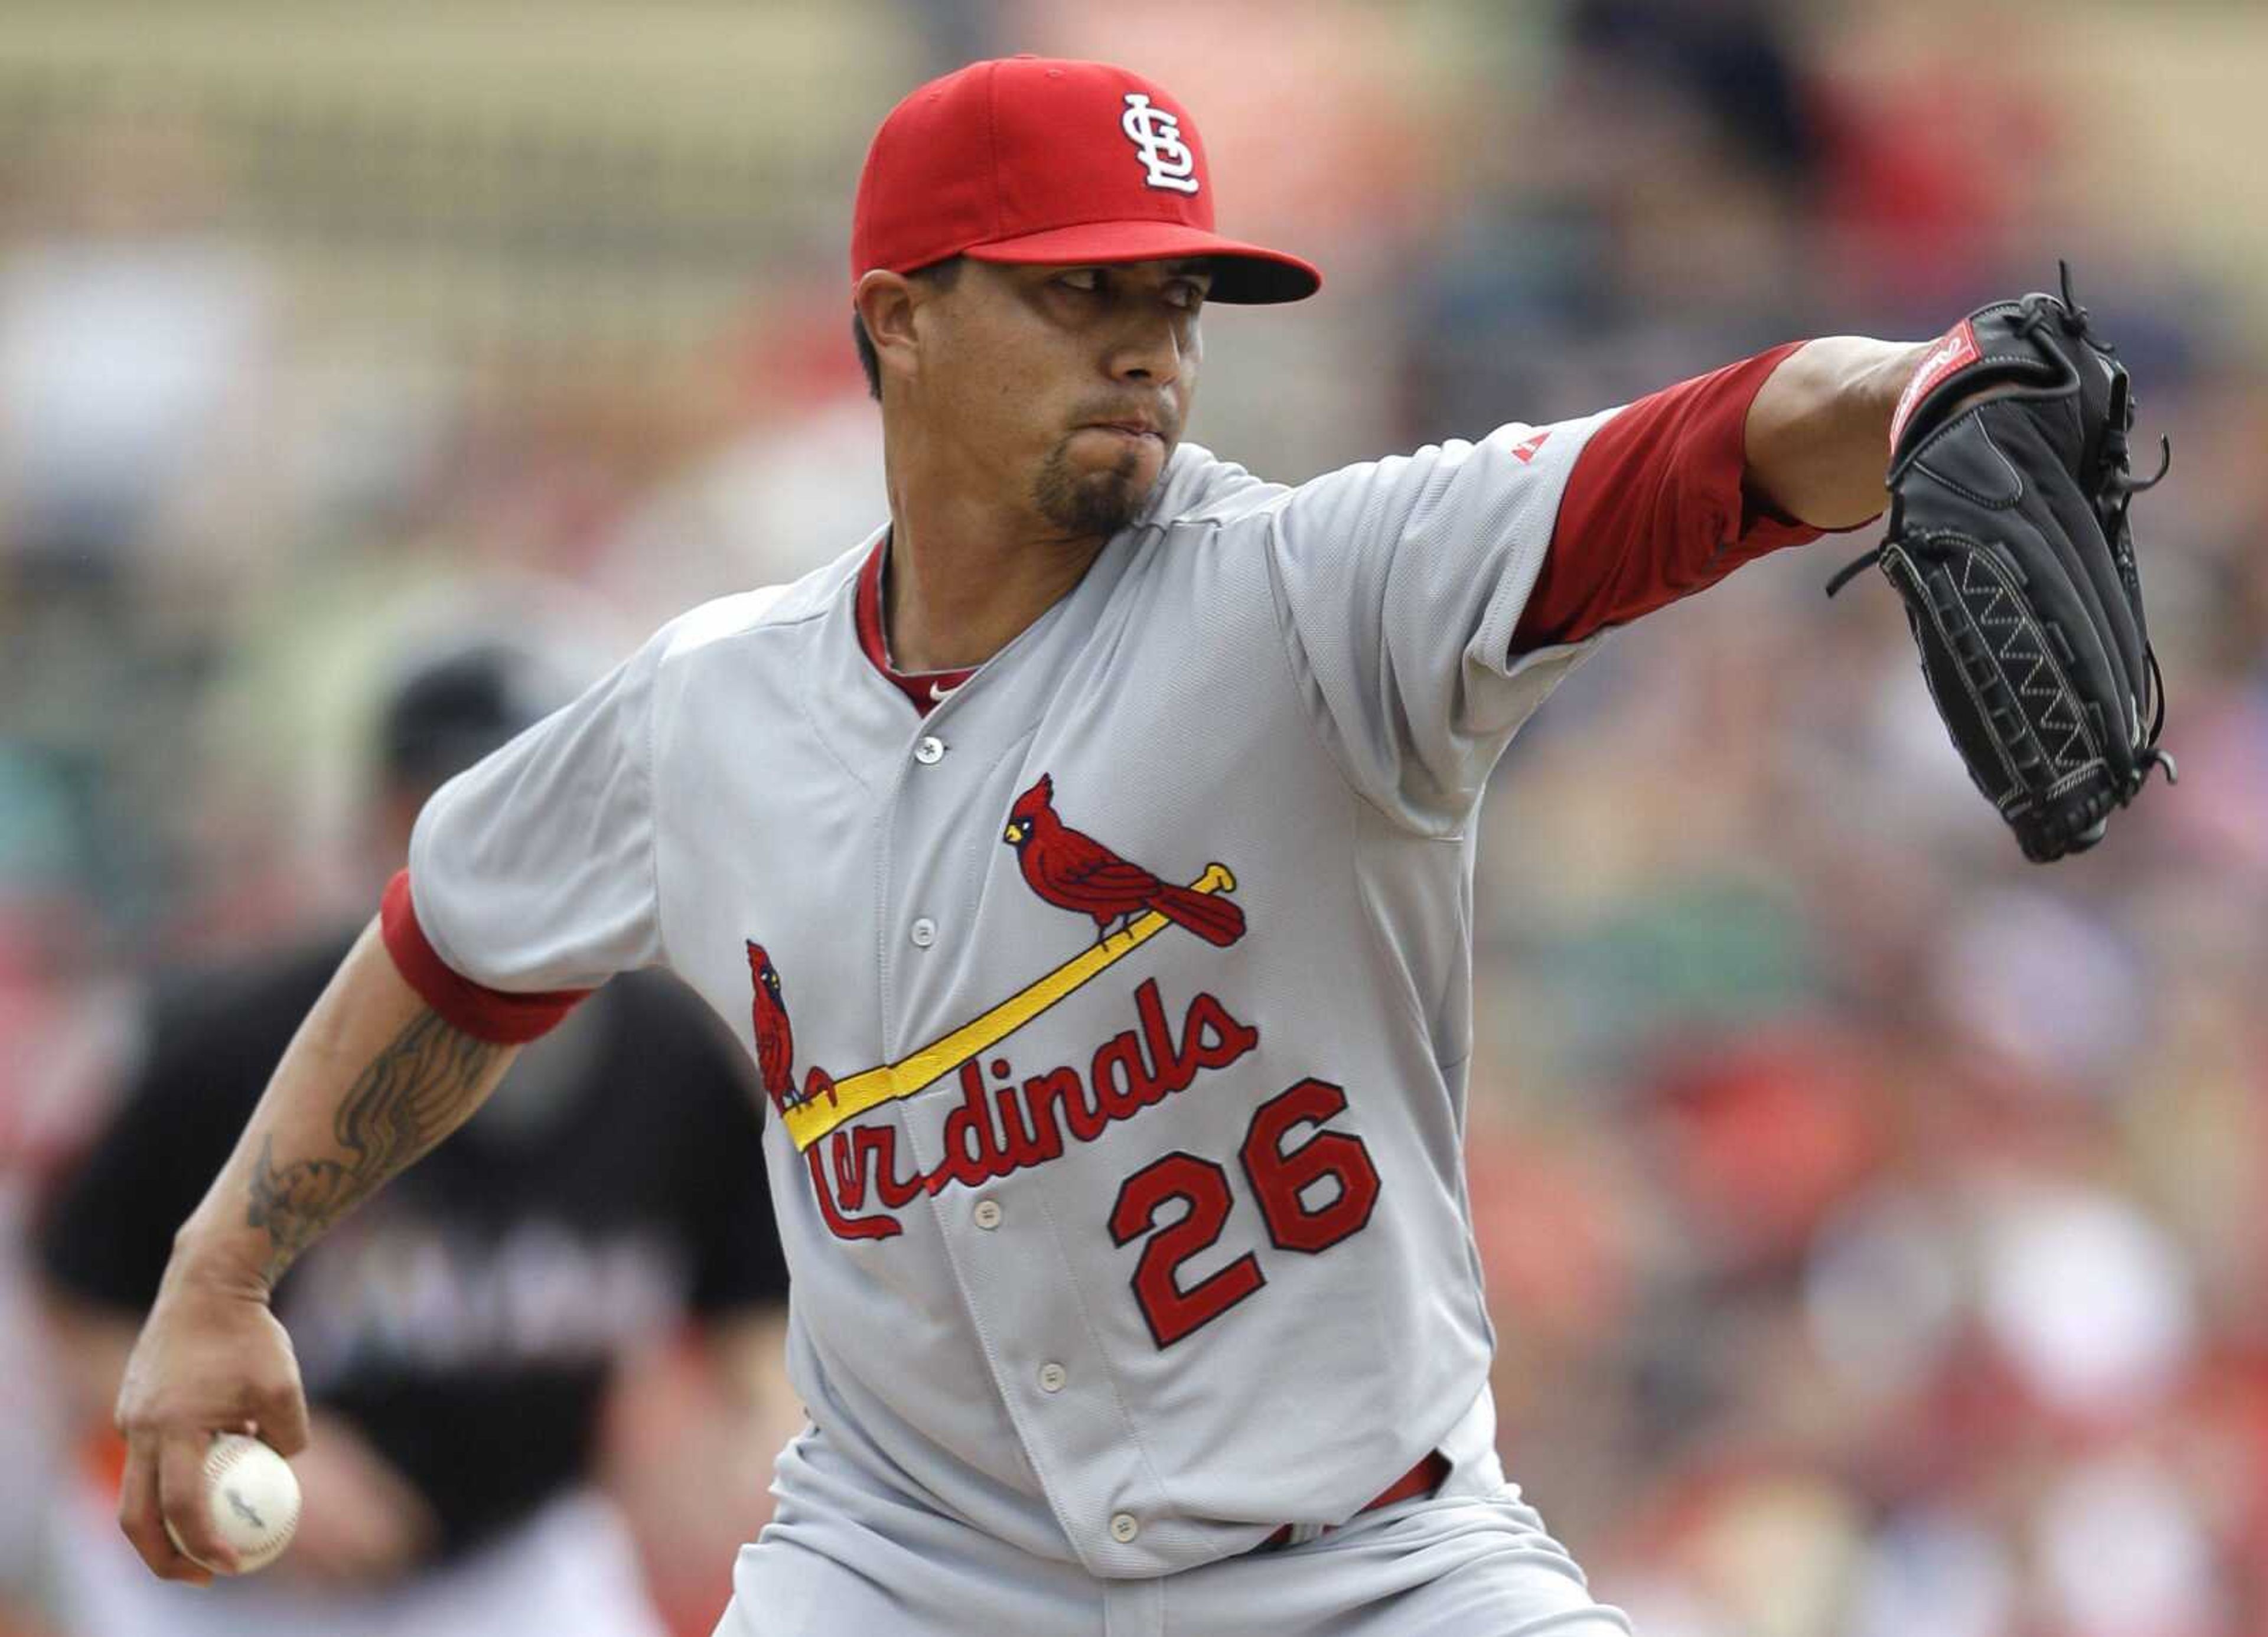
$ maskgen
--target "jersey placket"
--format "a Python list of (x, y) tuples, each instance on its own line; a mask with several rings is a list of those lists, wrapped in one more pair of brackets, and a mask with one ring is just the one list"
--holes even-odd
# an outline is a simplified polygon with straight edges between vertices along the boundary
[[(1049, 1209), (1038, 1171), (1018, 1171), (972, 1189), (952, 1184), (929, 1197), (930, 1214), (993, 1382), (1057, 1520), (1080, 1559), (1097, 1572), (1123, 1574), (1153, 1568), (1146, 1529), (1167, 1506), (1088, 1313), (1077, 1262)], [(987, 887), (1018, 894), (1014, 857), (998, 835), (1004, 815), (985, 796), (998, 763), (1029, 745), (1033, 726), (1123, 568), (1131, 542), (1120, 540), (1063, 607), (946, 700), (917, 724), (909, 709), (902, 765), (884, 828), (881, 996), (895, 1051), (905, 1051), (998, 996), (969, 986), (1014, 987), (1015, 961), (968, 948)], [(907, 1103), (898, 1127), (914, 1164), (926, 1175), (945, 1163), (944, 1113), (964, 1096), (958, 1076)], [(989, 1064), (1005, 1061), (1006, 1046), (976, 1065), (981, 1085)]]

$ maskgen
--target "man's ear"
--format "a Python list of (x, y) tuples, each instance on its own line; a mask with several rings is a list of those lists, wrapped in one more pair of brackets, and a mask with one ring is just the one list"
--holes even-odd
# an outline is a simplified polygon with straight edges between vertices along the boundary
[(913, 314), (923, 295), (913, 281), (902, 275), (881, 268), (864, 274), (854, 290), (854, 305), (865, 327), (883, 375), (909, 376), (915, 371), (917, 356)]

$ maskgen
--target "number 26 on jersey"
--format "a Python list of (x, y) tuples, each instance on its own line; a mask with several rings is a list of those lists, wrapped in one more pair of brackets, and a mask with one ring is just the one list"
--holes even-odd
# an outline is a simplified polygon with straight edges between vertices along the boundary
[[(1123, 1247), (1147, 1235), (1130, 1282), (1137, 1303), (1160, 1349), (1176, 1344), (1267, 1284), (1256, 1251), (1248, 1250), (1213, 1273), (1184, 1286), (1179, 1273), (1184, 1261), (1220, 1242), (1236, 1202), (1227, 1167), (1218, 1161), (1175, 1149), (1137, 1171), (1123, 1181), (1108, 1220), (1114, 1244)], [(1381, 1187), (1379, 1175), (1359, 1136), (1324, 1128), (1347, 1107), (1344, 1093), (1338, 1085), (1310, 1077), (1300, 1082), (1256, 1109), (1236, 1156), (1272, 1245), (1283, 1252), (1318, 1255), (1365, 1228)], [(1301, 1127), (1313, 1128), (1305, 1141), (1287, 1149), (1286, 1143)], [(1160, 1227), (1158, 1219), (1177, 1203), (1185, 1208)]]

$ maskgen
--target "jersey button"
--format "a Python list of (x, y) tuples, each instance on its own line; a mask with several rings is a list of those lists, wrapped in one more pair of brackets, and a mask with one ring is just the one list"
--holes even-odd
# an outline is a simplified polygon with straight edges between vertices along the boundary
[(1002, 1208), (996, 1200), (986, 1199), (977, 1202), (973, 1208), (973, 1218), (977, 1227), (988, 1230), (997, 1229), (1002, 1218)]
[(914, 753), (917, 761), (925, 766), (933, 766), (943, 760), (946, 747), (942, 740), (933, 736), (924, 736), (917, 744)]
[(1060, 1391), (1067, 1383), (1067, 1373), (1064, 1366), (1053, 1360), (1042, 1364), (1038, 1373), (1039, 1384), (1043, 1391), (1051, 1394)]
[(937, 932), (936, 923), (926, 916), (914, 920), (909, 928), (909, 938), (913, 944), (919, 948), (926, 949), (935, 942)]
[(1113, 1516), (1109, 1522), (1109, 1532), (1113, 1539), (1121, 1544), (1128, 1544), (1136, 1539), (1140, 1531), (1139, 1523), (1132, 1515), (1123, 1512)]

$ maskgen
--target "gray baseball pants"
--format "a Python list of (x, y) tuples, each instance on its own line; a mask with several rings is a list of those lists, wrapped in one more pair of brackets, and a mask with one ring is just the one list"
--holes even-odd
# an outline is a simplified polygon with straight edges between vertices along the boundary
[(1072, 1565), (1035, 1557), (880, 1486), (809, 1433), (782, 1456), (776, 1518), (736, 1560), (733, 1597), (714, 1637), (1632, 1637), (1622, 1612), (1592, 1600), (1580, 1569), (1510, 1484), (1488, 1494), (1439, 1495), (1380, 1509), (1311, 1542), (1240, 1556), (1158, 1579), (1105, 1581)]

